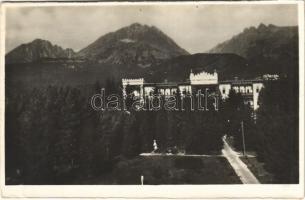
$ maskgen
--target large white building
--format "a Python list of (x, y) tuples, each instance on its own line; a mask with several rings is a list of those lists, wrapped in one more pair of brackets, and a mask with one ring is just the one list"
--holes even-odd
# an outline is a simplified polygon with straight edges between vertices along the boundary
[(186, 82), (177, 83), (179, 82), (167, 82), (167, 81), (160, 83), (147, 83), (143, 78), (135, 79), (122, 79), (123, 91), (123, 95), (126, 95), (126, 86), (133, 86), (133, 94), (143, 99), (157, 93), (165, 96), (174, 95), (180, 92), (180, 95), (192, 94), (197, 91), (202, 89), (203, 95), (205, 90), (208, 90), (213, 93), (224, 99), (228, 98), (231, 89), (233, 89), (236, 93), (240, 93), (243, 97), (244, 103), (249, 105), (255, 110), (259, 108), (258, 101), (260, 92), (263, 87), (263, 80), (239, 80), (237, 79), (233, 80), (221, 81), (219, 82), (218, 78), (218, 74), (215, 70), (214, 73), (200, 72), (202, 73), (194, 74), (191, 70), (189, 78)]

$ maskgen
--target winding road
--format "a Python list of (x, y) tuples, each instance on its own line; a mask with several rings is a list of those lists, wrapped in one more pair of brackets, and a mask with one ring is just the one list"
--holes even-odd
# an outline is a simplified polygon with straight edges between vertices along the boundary
[(239, 177), (243, 184), (260, 184), (260, 183), (257, 179), (244, 163), (242, 161), (239, 157), (238, 153), (233, 150), (232, 149), (223, 137), (224, 147), (222, 151), (223, 154), (226, 158), (230, 164), (233, 168), (235, 172)]

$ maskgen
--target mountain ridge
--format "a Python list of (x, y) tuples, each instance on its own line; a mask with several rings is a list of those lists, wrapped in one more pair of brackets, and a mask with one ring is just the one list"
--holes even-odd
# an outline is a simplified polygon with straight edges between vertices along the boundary
[[(240, 78), (254, 78), (266, 74), (277, 74), (281, 76), (290, 76), (297, 81), (298, 77), (298, 37), (296, 27), (280, 27), (273, 25), (267, 25), (262, 24), (257, 27), (249, 27), (225, 42), (221, 43), (207, 53), (190, 54), (178, 46), (175, 42), (154, 26), (141, 25), (136, 23), (113, 32), (108, 33), (102, 36), (92, 43), (78, 52), (73, 52), (70, 59), (39, 59), (34, 63), (24, 62), (19, 65), (12, 65), (8, 62), (6, 62), (7, 69), (12, 68), (11, 72), (13, 75), (20, 74), (20, 81), (26, 72), (33, 74), (33, 79), (42, 80), (42, 77), (47, 77), (52, 84), (58, 82), (67, 84), (73, 80), (73, 84), (77, 83), (79, 79), (82, 84), (92, 84), (92, 81), (99, 80), (103, 80), (108, 77), (113, 76), (117, 79), (123, 78), (144, 77), (153, 82), (166, 80), (171, 81), (181, 81), (186, 78), (191, 69), (212, 72), (216, 69), (219, 73), (220, 80), (231, 79), (237, 76)], [(65, 74), (65, 77), (58, 81), (58, 71), (55, 70), (55, 66)], [(56, 45), (51, 46), (55, 49), (59, 49), (64, 50)], [(45, 76), (41, 76), (41, 67), (45, 72)], [(48, 53), (42, 53), (41, 57), (46, 57)], [(49, 41), (45, 42), (45, 46), (49, 46)], [(27, 72), (20, 70), (24, 67)], [(83, 55), (84, 59), (80, 59)], [(87, 78), (79, 78), (85, 76)], [(30, 80), (29, 84), (33, 84)]]
[[(229, 39), (224, 41), (225, 42), (220, 43), (207, 52), (208, 53), (235, 53), (246, 58), (251, 58), (251, 55), (248, 55), (246, 51), (248, 47), (249, 43), (259, 40), (265, 39), (270, 39), (272, 43), (277, 42), (284, 43), (287, 41), (282, 41), (277, 38), (279, 40), (275, 41), (273, 37), (277, 34), (279, 35), (278, 37), (282, 36), (281, 40), (288, 40), (296, 36), (297, 32), (297, 26), (276, 26), (272, 24), (266, 25), (262, 23), (256, 27), (250, 26), (252, 27), (245, 28), (242, 32), (235, 35)], [(248, 44), (244, 44), (246, 43), (246, 40)]]
[(65, 49), (58, 45), (54, 44), (47, 40), (41, 39), (35, 39), (29, 43), (25, 43), (18, 46), (9, 52), (5, 55), (5, 59), (6, 63), (10, 64), (15, 63), (26, 63), (35, 62), (41, 59), (48, 58), (73, 58), (76, 54), (73, 49), (69, 48)]
[(160, 63), (163, 60), (172, 58), (181, 55), (188, 55), (189, 53), (175, 43), (176, 42), (156, 27), (154, 26), (143, 25), (139, 23), (134, 23), (132, 24), (121, 28), (115, 31), (104, 34), (87, 46), (76, 52), (70, 48), (64, 49), (58, 45), (53, 45), (50, 41), (41, 39), (36, 39), (31, 42), (22, 44), (17, 47), (6, 54), (6, 63), (10, 64), (15, 63), (26, 63), (35, 62), (45, 58), (65, 58), (69, 59), (72, 58), (89, 60), (92, 62), (114, 64), (136, 65), (143, 68)]
[(285, 76), (294, 76), (291, 78), (297, 78), (298, 72), (298, 26), (276, 26), (271, 24), (267, 25), (261, 23), (259, 26), (246, 28), (240, 33), (234, 36), (230, 39), (217, 45), (207, 53), (233, 53), (241, 56), (247, 59), (252, 63), (254, 68), (262, 74), (265, 73), (276, 73)]

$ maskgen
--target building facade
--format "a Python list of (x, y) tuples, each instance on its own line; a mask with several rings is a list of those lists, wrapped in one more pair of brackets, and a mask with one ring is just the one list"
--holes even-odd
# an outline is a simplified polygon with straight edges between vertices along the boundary
[(195, 75), (191, 70), (189, 77), (189, 79), (184, 82), (169, 82), (165, 81), (161, 83), (147, 83), (143, 78), (135, 79), (122, 79), (123, 92), (123, 96), (126, 96), (127, 92), (126, 90), (128, 86), (131, 86), (133, 95), (142, 99), (151, 97), (156, 94), (159, 94), (166, 97), (167, 96), (176, 95), (179, 91), (179, 95), (183, 97), (183, 96), (192, 94), (196, 94), (200, 90), (202, 94), (208, 94), (206, 93), (208, 90), (209, 95), (212, 96), (223, 99), (224, 100), (228, 98), (231, 89), (243, 96), (244, 103), (247, 104), (255, 110), (257, 110), (259, 106), (258, 103), (259, 95), (261, 90), (264, 86), (262, 80), (239, 80), (237, 79), (233, 80), (219, 81), (217, 72), (212, 73), (202, 72)]

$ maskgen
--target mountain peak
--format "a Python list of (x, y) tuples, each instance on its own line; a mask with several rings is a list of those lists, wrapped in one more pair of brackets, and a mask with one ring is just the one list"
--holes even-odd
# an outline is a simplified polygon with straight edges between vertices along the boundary
[(22, 44), (6, 54), (5, 59), (6, 63), (21, 63), (34, 62), (39, 60), (43, 58), (70, 58), (74, 56), (75, 52), (71, 49), (64, 49), (61, 47), (57, 45), (53, 45), (50, 41), (38, 38), (39, 39), (34, 39), (33, 41), (28, 43)]
[(151, 25), (153, 26), (151, 26), (144, 24), (142, 24), (137, 22), (135, 23), (134, 23), (128, 26), (121, 28), (123, 29), (125, 28), (130, 29), (145, 30), (156, 30), (160, 32), (163, 32), (155, 26)]
[(217, 45), (217, 46), (210, 50), (210, 53), (234, 53), (243, 57), (247, 59), (251, 62), (255, 63), (257, 70), (261, 73), (279, 73), (288, 74), (298, 66), (297, 62), (298, 54), (298, 26), (286, 27), (280, 26), (260, 24), (257, 28), (251, 27), (242, 32), (223, 43)]
[(249, 59), (258, 55), (252, 55), (250, 48), (254, 48), (254, 44), (258, 49), (262, 50), (258, 53), (263, 57), (268, 55), (272, 57), (274, 52), (272, 47), (281, 45), (285, 45), (289, 46), (289, 43), (292, 43), (294, 45), (298, 33), (297, 31), (297, 27), (288, 27), (276, 26), (271, 24), (267, 25), (262, 23), (257, 26), (257, 28), (253, 27), (245, 28), (244, 31), (234, 36), (229, 40), (217, 45), (217, 46), (210, 50), (210, 53), (235, 53)]
[(182, 55), (189, 54), (185, 50), (181, 48), (169, 37), (157, 28), (153, 26), (144, 25), (139, 23), (135, 23), (124, 27), (114, 32), (109, 33), (100, 37), (94, 42), (82, 50), (77, 54), (81, 57), (85, 57), (98, 62), (107, 63), (121, 64), (134, 65), (146, 67), (151, 65), (153, 63), (157, 63), (161, 60), (170, 58)]
[(258, 27), (258, 29), (266, 29), (267, 27), (264, 23), (260, 23)]
[(36, 39), (35, 39), (31, 42), (29, 43), (52, 43), (50, 41), (38, 38)]
[(118, 30), (117, 32), (126, 32), (128, 34), (140, 34), (151, 30), (151, 26), (150, 28), (149, 26), (144, 24), (145, 25), (143, 25), (139, 23), (134, 23), (128, 26), (126, 26)]
[(276, 28), (278, 27), (272, 24), (270, 24), (269, 23), (268, 28)]
[(142, 27), (144, 27), (148, 25), (143, 25), (137, 22), (133, 23), (127, 27), (135, 28)]
[(156, 27), (155, 26), (151, 26), (144, 24), (137, 23), (133, 23), (133, 24), (124, 27), (116, 31), (117, 32), (121, 32), (122, 34), (126, 34), (130, 36), (131, 37), (138, 37), (144, 35), (153, 33), (156, 34), (163, 34), (163, 37), (168, 37), (160, 30)]

